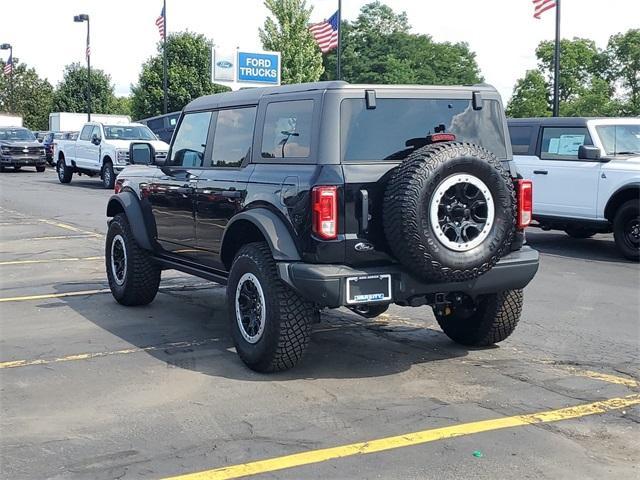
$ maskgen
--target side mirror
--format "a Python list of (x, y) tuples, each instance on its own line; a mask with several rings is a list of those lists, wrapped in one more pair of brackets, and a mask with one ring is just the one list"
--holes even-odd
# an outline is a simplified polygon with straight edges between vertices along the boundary
[(601, 152), (598, 147), (592, 146), (580, 145), (578, 151), (578, 159), (583, 160), (599, 161), (601, 158)]
[(98, 134), (93, 134), (92, 139), (91, 137), (91, 142), (95, 145), (99, 145), (101, 143), (101, 139), (96, 135)]
[(145, 142), (134, 142), (130, 144), (129, 151), (129, 163), (139, 165), (150, 165), (156, 163), (156, 156), (154, 147), (150, 144)]

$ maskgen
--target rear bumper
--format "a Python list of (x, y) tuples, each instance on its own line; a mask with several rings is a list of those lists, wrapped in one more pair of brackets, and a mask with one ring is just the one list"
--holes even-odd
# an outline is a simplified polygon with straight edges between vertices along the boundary
[(390, 274), (392, 279), (392, 303), (410, 304), (416, 299), (438, 293), (461, 292), (474, 296), (484, 294), (523, 288), (533, 279), (538, 269), (539, 261), (538, 251), (526, 246), (519, 250), (511, 253), (503, 258), (490, 271), (475, 279), (467, 282), (427, 283), (414, 277), (396, 265), (384, 267), (354, 268), (342, 265), (330, 265), (299, 263), (278, 263), (279, 272), (282, 279), (307, 299), (325, 307), (337, 307), (347, 305), (346, 296), (346, 280), (350, 277), (361, 277), (373, 275)]

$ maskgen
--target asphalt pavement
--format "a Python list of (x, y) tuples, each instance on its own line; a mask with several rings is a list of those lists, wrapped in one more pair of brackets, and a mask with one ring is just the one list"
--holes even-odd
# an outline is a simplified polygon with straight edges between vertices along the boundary
[(53, 169), (41, 174), (25, 171), (0, 173), (0, 476), (7, 479), (166, 479), (276, 478), (397, 479), (524, 479), (637, 479), (640, 456), (640, 326), (640, 266), (618, 257), (610, 234), (577, 241), (559, 232), (528, 231), (528, 243), (541, 252), (540, 272), (525, 292), (525, 309), (519, 326), (509, 340), (489, 349), (468, 349), (453, 344), (437, 327), (430, 309), (393, 307), (377, 319), (364, 319), (346, 310), (324, 312), (304, 361), (291, 371), (265, 376), (248, 370), (235, 353), (227, 326), (223, 287), (175, 272), (164, 272), (161, 293), (148, 307), (126, 308), (117, 304), (108, 292), (103, 259), (106, 202), (111, 194), (95, 179), (75, 177), (70, 185), (60, 185)]

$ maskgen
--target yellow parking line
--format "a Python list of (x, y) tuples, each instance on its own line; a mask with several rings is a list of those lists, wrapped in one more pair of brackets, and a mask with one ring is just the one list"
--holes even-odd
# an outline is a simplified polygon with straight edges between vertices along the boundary
[(76, 232), (87, 234), (89, 235), (102, 237), (102, 235), (97, 233), (81, 229), (77, 227), (67, 224), (59, 222), (53, 220), (43, 219), (39, 219), (39, 222), (41, 222), (54, 226), (64, 229)]
[(11, 265), (25, 265), (30, 264), (53, 263), (63, 262), (86, 261), (90, 261), (101, 260), (105, 257), (95, 256), (97, 257), (80, 257), (60, 258), (54, 259), (32, 260), (8, 261), (4, 261), (0, 262), (0, 266)]
[(574, 374), (614, 384), (622, 385), (633, 388), (638, 386), (638, 382), (632, 379), (626, 378), (619, 376), (602, 373), (593, 371), (585, 370), (581, 370), (573, 368), (568, 368)]
[(97, 234), (81, 234), (79, 235), (65, 235), (43, 236), (34, 237), (15, 239), (14, 241), (20, 240), (21, 241), (28, 241), (51, 240), (75, 239), (80, 238), (101, 238), (101, 236)]
[(181, 342), (176, 342), (159, 345), (144, 347), (137, 347), (112, 351), (76, 354), (63, 357), (48, 359), (22, 360), (0, 362), (0, 369), (4, 369), (37, 365), (46, 365), (56, 363), (84, 360), (108, 356), (121, 355), (159, 350), (170, 348), (186, 348), (199, 346), (218, 341), (214, 338), (199, 341)]
[(106, 288), (107, 289), (102, 289), (79, 291), (70, 292), (53, 294), (43, 294), (39, 295), (23, 296), (0, 298), (0, 302), (7, 302), (24, 301), (35, 300), (48, 299), (68, 297), (75, 296), (80, 296), (98, 294), (110, 292), (110, 289)]
[(621, 409), (640, 404), (640, 395), (636, 394), (571, 407), (535, 413), (474, 422), (433, 429), (323, 449), (310, 451), (204, 471), (171, 477), (163, 480), (215, 480), (232, 479), (324, 462), (329, 460), (391, 450), (446, 439), (501, 429), (567, 420)]

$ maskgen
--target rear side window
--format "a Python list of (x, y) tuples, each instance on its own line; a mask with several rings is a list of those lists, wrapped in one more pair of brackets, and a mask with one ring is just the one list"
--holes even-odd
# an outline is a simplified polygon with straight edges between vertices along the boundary
[(243, 161), (249, 156), (252, 144), (256, 113), (256, 107), (250, 107), (246, 108), (240, 108), (221, 110), (217, 113), (215, 132), (211, 162), (209, 166), (216, 167), (227, 167), (236, 168), (241, 166)]
[(162, 118), (158, 119), (147, 120), (146, 125), (153, 131), (159, 130), (163, 128), (164, 126), (164, 122)]
[(591, 137), (586, 127), (544, 127), (543, 133), (540, 158), (550, 160), (577, 160), (579, 147), (582, 145), (592, 145)]
[(457, 140), (478, 144), (490, 150), (499, 158), (506, 159), (505, 135), (503, 123), (504, 115), (499, 102), (485, 99), (482, 110), (474, 110), (470, 100), (408, 98), (378, 99), (376, 109), (367, 109), (364, 99), (344, 99), (341, 104), (341, 140), (343, 161), (370, 161), (397, 160), (405, 157), (409, 152), (408, 148), (414, 141), (423, 139), (428, 135), (442, 132), (455, 134)]
[(311, 143), (311, 132), (314, 102), (310, 99), (269, 103), (267, 107), (263, 133), (261, 153), (262, 158), (306, 158), (310, 155)]
[(191, 167), (202, 167), (212, 113), (210, 112), (200, 112), (196, 113), (190, 113), (185, 115), (174, 137), (174, 141), (171, 150), (169, 164), (174, 166)]
[(84, 126), (80, 135), (80, 140), (90, 141), (91, 137), (91, 133), (93, 129), (93, 125), (88, 125)]
[(533, 126), (509, 126), (509, 131), (513, 153), (524, 155), (528, 154), (530, 150), (533, 130)]

